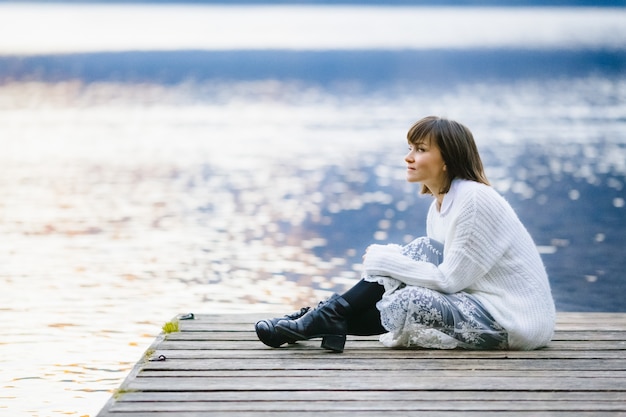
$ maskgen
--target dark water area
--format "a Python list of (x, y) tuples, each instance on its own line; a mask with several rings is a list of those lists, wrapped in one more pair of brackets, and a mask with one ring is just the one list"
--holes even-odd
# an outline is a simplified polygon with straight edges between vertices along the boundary
[(177, 84), (183, 82), (214, 82), (275, 79), (286, 81), (293, 80), (334, 87), (350, 81), (366, 89), (374, 89), (400, 83), (405, 83), (439, 87), (468, 82), (512, 80), (524, 78), (553, 79), (594, 75), (610, 77), (623, 76), (626, 72), (626, 50), (562, 50), (466, 49), (461, 50), (353, 50), (319, 51), (257, 50), (231, 51), (142, 51), (56, 55), (18, 56), (0, 56), (0, 81), (36, 81), (55, 82), (70, 80), (80, 80), (84, 82), (105, 82)]
[[(510, 190), (502, 193), (512, 205), (542, 251), (542, 257), (551, 280), (558, 311), (625, 311), (626, 280), (624, 273), (626, 266), (624, 245), (626, 237), (626, 218), (621, 202), (617, 208), (613, 202), (622, 201), (625, 195), (623, 188), (616, 189), (606, 185), (618, 180), (623, 184), (626, 178), (621, 174), (598, 176), (596, 184), (591, 184), (573, 174), (560, 175), (542, 174), (516, 179), (516, 171), (524, 168), (532, 172), (535, 162), (523, 157), (508, 174), (512, 181), (527, 181), (539, 189), (532, 199)], [(349, 201), (367, 193), (380, 192), (385, 193), (384, 201), (366, 203), (356, 209), (334, 210), (323, 210), (324, 225), (311, 220), (304, 227), (324, 237), (327, 242), (326, 246), (315, 248), (316, 255), (322, 258), (347, 257), (353, 265), (358, 263), (367, 246), (372, 243), (382, 243), (372, 239), (381, 228), (381, 221), (388, 222), (381, 242), (402, 243), (425, 233), (425, 215), (431, 202), (429, 196), (415, 196), (415, 189), (407, 190), (400, 181), (382, 186), (377, 183), (375, 170), (358, 171), (365, 176), (357, 184), (348, 179), (354, 176), (347, 172), (340, 173), (333, 169), (328, 169), (320, 188), (323, 194), (330, 197), (328, 204), (349, 207)], [(485, 154), (484, 161), (488, 170), (497, 162)], [(336, 184), (347, 184), (342, 193), (332, 192), (337, 189)], [(622, 152), (626, 151), (626, 146), (621, 145)]]

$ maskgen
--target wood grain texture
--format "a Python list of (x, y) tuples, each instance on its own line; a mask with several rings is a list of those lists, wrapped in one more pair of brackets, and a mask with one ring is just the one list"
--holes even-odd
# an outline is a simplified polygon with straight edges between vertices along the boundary
[[(537, 351), (490, 351), (387, 349), (374, 337), (349, 337), (343, 354), (335, 354), (319, 348), (319, 340), (306, 341), (276, 349), (269, 348), (257, 340), (253, 326), (258, 319), (272, 316), (266, 315), (196, 315), (194, 320), (180, 321), (180, 332), (158, 336), (143, 359), (137, 363), (119, 389), (99, 413), (98, 417), (118, 417), (283, 416), (387, 416), (427, 415), (432, 416), (584, 416), (593, 415), (626, 416), (626, 313), (558, 313), (556, 335), (548, 347)], [(160, 355), (166, 359), (154, 362)]]

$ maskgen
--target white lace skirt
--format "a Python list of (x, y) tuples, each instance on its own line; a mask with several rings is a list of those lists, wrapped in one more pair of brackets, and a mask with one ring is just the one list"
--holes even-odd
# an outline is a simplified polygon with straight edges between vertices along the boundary
[[(493, 318), (476, 299), (469, 294), (462, 292), (451, 294), (446, 294), (422, 287), (407, 285), (393, 278), (378, 276), (365, 276), (365, 280), (377, 282), (385, 286), (386, 292), (376, 306), (381, 314), (381, 323), (388, 333), (381, 335), (380, 339), (383, 344), (390, 347), (413, 347), (447, 349), (461, 348), (468, 349), (507, 349), (507, 333)], [(420, 237), (403, 247), (403, 254), (416, 260), (440, 264), (443, 259), (443, 245), (426, 237)]]

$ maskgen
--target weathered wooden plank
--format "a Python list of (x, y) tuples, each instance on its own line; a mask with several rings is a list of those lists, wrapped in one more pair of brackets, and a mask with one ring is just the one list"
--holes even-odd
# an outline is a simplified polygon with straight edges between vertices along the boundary
[[(229, 323), (207, 322), (199, 320), (191, 320), (179, 322), (180, 331), (192, 333), (193, 332), (208, 332), (217, 331), (233, 333), (246, 332), (254, 331), (254, 327), (255, 321), (240, 323)], [(592, 322), (594, 321), (577, 322), (573, 321), (569, 322), (557, 322), (556, 327), (557, 331), (565, 332), (570, 331), (624, 331), (626, 327), (626, 323), (615, 320), (602, 323)]]
[(398, 400), (366, 401), (332, 400), (300, 401), (272, 401), (206, 402), (202, 401), (177, 403), (171, 402), (144, 403), (128, 402), (117, 403), (111, 410), (115, 412), (160, 412), (167, 411), (175, 413), (179, 412), (200, 411), (209, 412), (232, 411), (267, 412), (281, 411), (302, 412), (350, 411), (357, 413), (364, 411), (416, 411), (457, 411), (463, 413), (467, 411), (523, 411), (527, 412), (544, 411), (566, 411), (575, 412), (592, 410), (597, 411), (626, 411), (626, 407), (623, 402), (592, 401), (584, 402), (560, 401), (542, 402), (532, 401), (518, 401), (512, 400), (505, 403), (497, 401), (480, 402), (474, 401), (459, 401), (454, 399), (442, 401), (402, 401)]
[[(572, 411), (534, 411), (530, 412), (524, 411), (518, 411), (498, 410), (492, 411), (482, 410), (480, 411), (466, 411), (462, 413), (463, 417), (544, 417), (572, 417)], [(251, 417), (251, 411), (238, 411), (226, 410), (224, 411), (180, 411), (175, 413), (175, 417)], [(159, 412), (157, 411), (130, 413), (121, 413), (105, 411), (98, 416), (102, 417), (118, 417), (122, 415), (126, 415), (132, 417), (172, 417), (172, 413), (168, 411)], [(301, 411), (288, 411), (277, 410), (268, 412), (258, 411), (253, 415), (272, 417), (301, 417), (305, 414)], [(459, 410), (454, 410), (439, 411), (433, 410), (423, 413), (419, 410), (415, 410), (416, 415), (426, 415), (429, 417), (459, 417)], [(351, 410), (342, 411), (328, 410), (324, 412), (324, 417), (355, 417), (355, 412)], [(384, 417), (407, 417), (407, 410), (389, 410), (384, 412)], [(381, 417), (381, 410), (364, 410), (358, 412), (358, 417)], [(598, 411), (577, 411), (575, 417), (598, 417)], [(621, 412), (614, 413), (604, 412), (604, 416), (610, 415), (615, 417), (624, 416), (625, 414)], [(311, 414), (318, 417), (318, 411)]]
[(557, 312), (556, 319), (557, 323), (566, 322), (588, 322), (601, 325), (604, 322), (608, 322), (612, 321), (624, 323), (625, 317), (623, 312)]
[[(190, 332), (184, 331), (168, 334), (164, 340), (173, 341), (248, 341), (259, 342), (256, 334), (252, 331), (246, 331), (233, 332), (223, 331), (196, 331)], [(553, 337), (553, 341), (626, 341), (626, 330), (622, 331), (557, 331)], [(378, 337), (373, 337), (347, 336), (353, 341), (367, 340), (372, 341), (377, 341)]]
[[(422, 401), (483, 401), (506, 402), (514, 400), (543, 402), (566, 401), (587, 403), (591, 401), (597, 401), (616, 402), (626, 406), (623, 391), (600, 391), (596, 392), (578, 391), (510, 391), (493, 390), (487, 391), (443, 391), (385, 390), (339, 391), (332, 391), (332, 398), (339, 400), (366, 401), (383, 401), (388, 400), (413, 401), (420, 405)], [(235, 391), (154, 392), (128, 392), (120, 396), (118, 401), (137, 402), (169, 402), (202, 401), (208, 402), (258, 401), (274, 402), (279, 401), (310, 401), (318, 401), (329, 397), (328, 391), (306, 390), (291, 390), (289, 391), (247, 391), (243, 400), (241, 392)]]
[(405, 390), (524, 390), (535, 391), (539, 390), (564, 391), (578, 390), (593, 391), (626, 391), (626, 383), (610, 377), (588, 378), (578, 376), (554, 378), (541, 378), (531, 376), (524, 378), (516, 377), (493, 377), (487, 380), (483, 378), (462, 375), (421, 377), (417, 378), (394, 378), (392, 373), (384, 378), (379, 375), (373, 375), (354, 378), (349, 375), (343, 376), (334, 375), (331, 381), (328, 376), (320, 377), (305, 376), (298, 378), (274, 378), (269, 375), (256, 378), (250, 377), (242, 378), (237, 376), (213, 378), (209, 377), (173, 377), (145, 378), (141, 374), (127, 384), (126, 389), (145, 391), (191, 391), (220, 390), (224, 391), (279, 390), (283, 391), (296, 389), (307, 390), (383, 390), (393, 384), (394, 389)]
[[(238, 341), (208, 340), (202, 341), (190, 340), (164, 340), (160, 347), (169, 350), (204, 350), (208, 349), (215, 350), (247, 350), (261, 347), (259, 341)], [(599, 341), (576, 340), (572, 341), (553, 341), (545, 348), (540, 351), (569, 350), (626, 350), (626, 341)], [(366, 349), (379, 350), (382, 346), (377, 340), (350, 340), (349, 338), (345, 349)]]
[[(250, 329), (256, 321), (273, 317), (280, 317), (284, 315), (284, 312), (270, 312), (264, 313), (227, 314), (225, 315), (217, 314), (195, 314), (195, 320), (180, 320), (181, 329), (192, 331), (197, 328), (205, 330), (222, 328), (227, 330)], [(618, 330), (623, 330), (626, 326), (626, 315), (621, 312), (558, 312), (556, 318), (557, 328), (565, 330), (574, 327), (579, 327), (584, 326), (584, 330), (591, 330), (600, 329), (609, 330), (616, 325)]]
[(594, 331), (598, 330), (607, 331), (622, 331), (626, 328), (626, 323), (613, 321), (608, 323), (595, 323), (595, 324), (591, 322), (587, 323), (578, 323), (574, 322), (568, 323), (557, 323), (557, 329), (561, 331)]
[[(409, 359), (414, 358), (445, 359), (454, 358), (458, 359), (462, 358), (469, 359), (479, 358), (506, 359), (522, 359), (526, 358), (543, 359), (611, 359), (621, 354), (620, 351), (614, 350), (600, 351), (602, 350), (586, 351), (567, 350), (563, 351), (469, 351), (459, 350), (449, 351), (427, 350), (390, 350), (385, 348), (366, 350), (351, 349), (347, 344), (347, 349), (341, 356), (342, 360), (354, 357), (373, 359), (383, 358), (393, 352), (394, 357)], [(263, 348), (247, 350), (167, 350), (157, 349), (153, 356), (163, 355), (167, 358), (178, 359), (206, 359), (225, 358), (230, 360), (273, 357), (288, 360), (301, 360), (323, 356), (332, 356), (337, 354), (318, 348), (318, 342), (314, 345), (298, 348), (279, 349)]]
[[(196, 331), (226, 331), (234, 333), (244, 331), (254, 331), (254, 326), (256, 320), (245, 321), (233, 323), (210, 321), (205, 321), (196, 319), (194, 320), (179, 321), (179, 327), (181, 331), (193, 332)], [(599, 321), (590, 320), (578, 321), (556, 321), (556, 331), (576, 331), (581, 329), (585, 331), (606, 331), (610, 330), (623, 331), (625, 326), (622, 318), (621, 320)]]
[(181, 332), (158, 337), (149, 349), (153, 358), (164, 354), (165, 361), (154, 362), (143, 360), (135, 366), (122, 386), (122, 395), (109, 401), (98, 417), (120, 417), (281, 416), (378, 416), (382, 414), (389, 417), (413, 415), (444, 416), (547, 416), (626, 415), (626, 313), (558, 313), (555, 337), (547, 348), (535, 351), (479, 351), (407, 349), (387, 349), (380, 344), (377, 337), (349, 337), (345, 352), (339, 356), (319, 348), (320, 340), (306, 341), (279, 349), (268, 348), (257, 341), (253, 327), (256, 320), (279, 315), (196, 315), (195, 320), (179, 321)]
[(595, 371), (626, 371), (626, 360), (617, 358), (600, 360), (594, 359), (508, 359), (457, 359), (435, 360), (428, 359), (385, 357), (377, 360), (354, 358), (336, 359), (334, 355), (301, 361), (293, 361), (271, 358), (249, 358), (244, 361), (216, 359), (169, 359), (164, 361), (148, 362), (143, 366), (143, 371), (164, 370), (181, 370), (185, 369), (204, 370), (279, 370), (366, 370), (375, 371), (382, 370), (389, 371), (405, 369), (409, 370), (414, 369), (433, 371), (450, 369), (459, 371), (479, 369), (484, 370), (512, 370), (526, 371), (543, 370), (547, 371), (560, 370), (572, 370), (576, 372)]
[(603, 330), (597, 331), (556, 331), (552, 341), (569, 341), (578, 340), (597, 341), (601, 340), (608, 341), (626, 341), (626, 329), (622, 330), (605, 331)]
[[(181, 320), (181, 322), (206, 321), (211, 322), (216, 322), (215, 318), (219, 318), (219, 323), (253, 323), (259, 320), (274, 317), (280, 317), (288, 313), (284, 311), (277, 311), (267, 310), (269, 311), (250, 313), (234, 313), (230, 314), (214, 313), (194, 313), (195, 320)], [(568, 322), (576, 322), (580, 323), (587, 322), (598, 324), (614, 321), (623, 323), (625, 318), (624, 312), (557, 312), (556, 317), (557, 323)]]
[[(251, 370), (245, 369), (243, 370), (144, 370), (140, 377), (147, 378), (174, 377), (188, 377), (219, 378), (228, 377), (251, 378), (255, 377), (282, 378), (326, 378), (330, 375), (337, 377), (364, 378), (372, 375), (373, 370), (353, 370), (347, 369), (341, 370), (315, 369), (301, 370)], [(573, 369), (564, 371), (552, 370), (493, 370), (471, 369), (466, 370), (450, 369), (443, 370), (439, 369), (436, 375), (440, 377), (463, 377), (488, 378), (521, 377), (546, 378), (569, 378), (573, 377), (590, 378), (615, 378), (617, 383), (617, 379), (626, 377), (626, 371), (616, 371), (610, 370), (598, 371)], [(379, 370), (394, 378), (427, 378), (433, 374), (433, 370), (409, 369)], [(622, 389), (626, 391), (626, 378), (624, 380)]]

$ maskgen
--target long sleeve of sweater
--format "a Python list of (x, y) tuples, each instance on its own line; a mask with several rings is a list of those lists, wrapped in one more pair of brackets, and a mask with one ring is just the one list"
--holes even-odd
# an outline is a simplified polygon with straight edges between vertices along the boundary
[(369, 248), (364, 261), (364, 269), (366, 274), (392, 277), (409, 285), (416, 285), (447, 293), (453, 293), (467, 289), (484, 276), (502, 256), (507, 249), (515, 228), (507, 227), (506, 221), (515, 213), (509, 212), (507, 204), (503, 204), (487, 188), (473, 188), (470, 193), (455, 201), (451, 215), (456, 215), (447, 232), (443, 264), (436, 266), (427, 262), (417, 261), (403, 255), (398, 245), (373, 245)]

